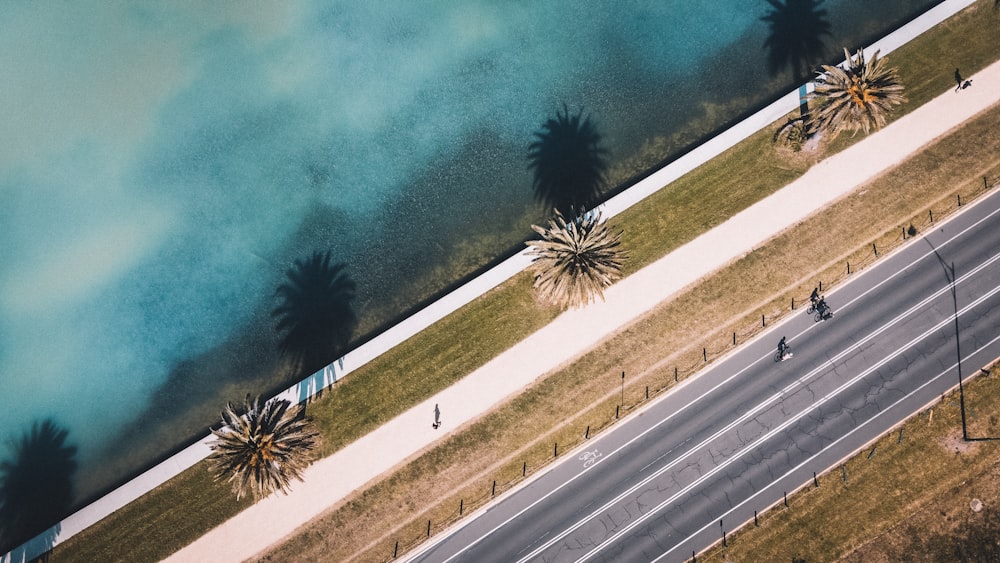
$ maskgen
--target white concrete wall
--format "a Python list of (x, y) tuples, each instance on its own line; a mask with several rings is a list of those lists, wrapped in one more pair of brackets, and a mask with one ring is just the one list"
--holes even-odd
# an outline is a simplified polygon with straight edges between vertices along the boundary
[[(302, 402), (399, 344), (525, 269), (532, 262), (525, 249), (394, 326), (336, 361), (277, 395), (294, 403)], [(0, 563), (27, 561), (85, 529), (207, 457), (212, 436), (208, 434), (202, 439), (91, 504), (71, 515), (31, 541), (0, 557)], [(796, 89), (686, 154), (608, 201), (599, 208), (607, 219), (613, 217), (797, 108), (801, 93)], [(946, 0), (908, 24), (865, 49), (866, 58), (877, 50), (885, 55), (971, 4), (976, 0)]]

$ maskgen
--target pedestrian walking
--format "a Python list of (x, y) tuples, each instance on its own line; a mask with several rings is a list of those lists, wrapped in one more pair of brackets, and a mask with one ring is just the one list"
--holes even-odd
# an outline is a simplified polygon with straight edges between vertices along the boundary
[(433, 429), (438, 429), (441, 424), (440, 416), (440, 412), (438, 404), (435, 404), (434, 411), (434, 421), (432, 425)]
[(962, 76), (958, 67), (957, 69), (956, 67), (954, 77), (957, 84), (955, 91), (956, 92), (963, 88), (963, 85), (965, 81)]

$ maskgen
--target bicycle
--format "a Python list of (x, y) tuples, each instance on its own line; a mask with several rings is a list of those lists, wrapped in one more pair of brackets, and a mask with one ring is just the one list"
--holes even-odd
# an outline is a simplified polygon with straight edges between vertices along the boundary
[(793, 355), (791, 351), (791, 346), (786, 345), (783, 351), (779, 351), (775, 354), (774, 359), (775, 362), (780, 362), (792, 357)]

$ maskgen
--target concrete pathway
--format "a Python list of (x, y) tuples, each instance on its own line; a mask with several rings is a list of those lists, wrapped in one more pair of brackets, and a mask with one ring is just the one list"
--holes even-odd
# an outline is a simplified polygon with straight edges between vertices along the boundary
[[(917, 110), (839, 154), (822, 161), (790, 185), (610, 288), (605, 301), (559, 315), (554, 321), (449, 388), (432, 397), (335, 454), (314, 464), (305, 473), (305, 480), (288, 495), (274, 495), (254, 505), (171, 557), (168, 561), (239, 561), (254, 556), (371, 480), (466, 423), (498, 405), (546, 373), (575, 358), (687, 286), (756, 248), (779, 232), (795, 224), (890, 169), (917, 150), (1000, 100), (1000, 62), (971, 77), (974, 86), (961, 92), (948, 91)], [(437, 431), (431, 427), (435, 404), (440, 405), (443, 427)]]
[[(523, 251), (417, 313), (330, 365), (286, 390), (278, 396), (297, 402), (304, 400), (437, 321), (524, 269), (531, 260)], [(210, 452), (211, 434), (58, 523), (35, 539), (0, 557), (0, 563), (19, 562), (38, 556), (54, 544), (59, 544), (158, 486), (205, 458)], [(609, 201), (604, 207), (605, 216), (610, 218), (624, 210), (798, 107), (799, 91), (795, 90), (708, 141)], [(872, 45), (866, 52), (878, 49), (886, 54), (971, 4), (974, 0), (947, 0), (908, 24)], [(362, 474), (354, 477), (351, 483), (362, 482), (366, 477)]]

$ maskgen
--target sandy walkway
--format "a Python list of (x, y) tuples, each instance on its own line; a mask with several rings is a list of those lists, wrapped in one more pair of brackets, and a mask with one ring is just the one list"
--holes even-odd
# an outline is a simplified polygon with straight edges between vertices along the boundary
[[(291, 494), (270, 497), (249, 508), (171, 557), (168, 561), (241, 561), (265, 549), (375, 477), (508, 398), (543, 374), (576, 357), (679, 290), (755, 248), (768, 239), (887, 170), (923, 146), (1000, 100), (1000, 62), (971, 77), (974, 86), (961, 92), (948, 91), (912, 113), (839, 154), (822, 161), (796, 181), (691, 242), (612, 287), (606, 294), (606, 301), (562, 314), (553, 322), (457, 383), (335, 454), (314, 464), (305, 472), (305, 481), (296, 484)], [(434, 405), (439, 403), (444, 424), (440, 431), (431, 429)]]

